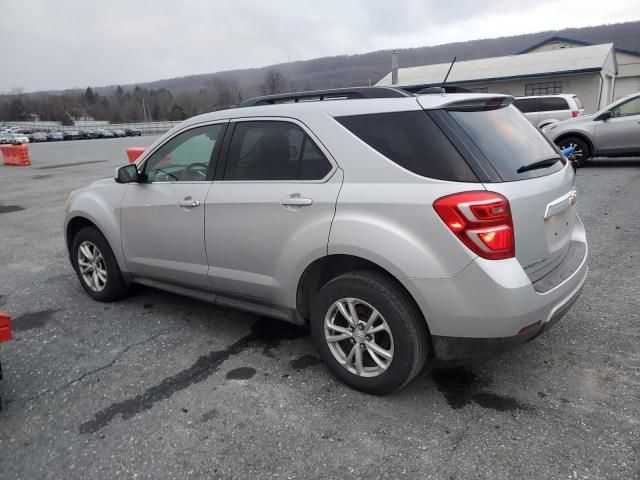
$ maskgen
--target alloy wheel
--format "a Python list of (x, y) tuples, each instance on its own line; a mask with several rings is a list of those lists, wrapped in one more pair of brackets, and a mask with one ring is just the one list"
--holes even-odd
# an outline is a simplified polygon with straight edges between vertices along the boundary
[(353, 374), (363, 377), (375, 377), (385, 372), (393, 362), (394, 348), (393, 336), (388, 324), (380, 312), (367, 302), (357, 298), (343, 298), (334, 302), (329, 308), (325, 315), (324, 328), (325, 339), (331, 352), (336, 360), (346, 369)]
[(105, 287), (107, 283), (107, 274), (106, 265), (102, 254), (96, 245), (89, 241), (84, 241), (79, 245), (77, 254), (78, 268), (83, 280), (90, 289), (95, 292), (101, 292)]

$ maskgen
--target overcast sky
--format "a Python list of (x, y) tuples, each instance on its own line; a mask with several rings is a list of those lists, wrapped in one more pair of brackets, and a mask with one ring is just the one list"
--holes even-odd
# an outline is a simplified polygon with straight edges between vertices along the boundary
[(360, 53), (397, 47), (414, 47), (572, 27), (578, 27), (636, 20), (640, 19), (639, 0), (539, 0), (528, 2), (513, 0), (307, 0), (0, 0), (0, 93), (19, 87), (28, 91), (135, 83), (179, 76), (266, 65), (331, 55)]

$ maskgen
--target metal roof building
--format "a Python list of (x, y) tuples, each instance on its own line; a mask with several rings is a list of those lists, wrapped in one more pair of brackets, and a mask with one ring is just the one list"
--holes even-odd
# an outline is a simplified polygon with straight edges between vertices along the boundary
[[(622, 96), (640, 90), (640, 53), (616, 50), (614, 44), (586, 45), (582, 42), (553, 37), (518, 54), (506, 56), (455, 62), (446, 84), (460, 86), (479, 92), (510, 94), (516, 96), (571, 93), (579, 96), (587, 112), (593, 112)], [(451, 64), (437, 64), (397, 69), (398, 85), (407, 86), (421, 85), (428, 86), (440, 86)], [(616, 91), (616, 81), (619, 76), (618, 61), (621, 57), (624, 61), (625, 72), (630, 75)], [(389, 72), (377, 85), (391, 85), (393, 72)], [(634, 65), (638, 67), (638, 72), (634, 69)]]

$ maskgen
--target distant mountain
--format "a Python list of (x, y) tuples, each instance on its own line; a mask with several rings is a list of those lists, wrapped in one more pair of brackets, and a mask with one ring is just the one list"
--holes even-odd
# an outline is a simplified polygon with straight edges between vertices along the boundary
[[(341, 87), (373, 84), (390, 71), (390, 50), (384, 50), (363, 54), (326, 57), (311, 60), (286, 63), (260, 68), (236, 70), (167, 79), (133, 85), (122, 85), (125, 90), (133, 89), (137, 85), (144, 88), (153, 89), (165, 88), (174, 93), (197, 91), (204, 88), (214, 80), (222, 80), (235, 83), (241, 90), (245, 98), (257, 94), (267, 71), (271, 69), (277, 69), (283, 74), (290, 90), (300, 90)], [(460, 60), (465, 60), (514, 54), (552, 36), (561, 36), (593, 43), (615, 43), (617, 47), (640, 51), (640, 21), (581, 28), (574, 28), (490, 39), (468, 41), (434, 46), (403, 49), (399, 51), (399, 67), (407, 67), (448, 62), (455, 56)], [(98, 93), (111, 93), (115, 86), (97, 88)]]

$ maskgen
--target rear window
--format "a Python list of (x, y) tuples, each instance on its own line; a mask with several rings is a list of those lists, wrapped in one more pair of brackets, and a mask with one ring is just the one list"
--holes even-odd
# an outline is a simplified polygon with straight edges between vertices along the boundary
[(521, 167), (539, 161), (561, 157), (558, 153), (537, 128), (530, 123), (515, 107), (509, 106), (498, 110), (467, 112), (448, 112), (451, 116), (463, 129), (491, 164), (503, 181), (512, 181), (543, 176), (560, 170), (564, 165), (563, 161), (559, 161), (550, 166), (520, 173), (516, 171)]
[(543, 97), (538, 99), (538, 107), (540, 112), (549, 111), (568, 110), (569, 108), (568, 102), (562, 97)]
[(464, 159), (441, 130), (424, 111), (412, 111), (339, 117), (335, 119), (363, 141), (393, 162), (414, 173), (425, 177), (443, 180), (463, 182), (478, 182), (478, 179)]
[(572, 97), (578, 109), (581, 110), (583, 108), (579, 98), (580, 97), (574, 96)]

